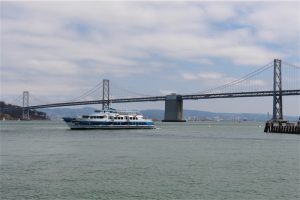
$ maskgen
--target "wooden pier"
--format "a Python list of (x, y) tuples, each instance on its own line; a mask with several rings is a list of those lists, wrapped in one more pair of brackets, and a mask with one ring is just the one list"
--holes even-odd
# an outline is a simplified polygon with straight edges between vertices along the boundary
[(300, 134), (300, 121), (296, 122), (298, 123), (293, 123), (286, 121), (271, 120), (266, 122), (264, 132), (277, 133), (297, 134)]

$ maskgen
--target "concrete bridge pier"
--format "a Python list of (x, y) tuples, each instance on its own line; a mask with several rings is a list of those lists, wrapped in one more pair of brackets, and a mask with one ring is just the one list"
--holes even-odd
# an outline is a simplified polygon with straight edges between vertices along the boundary
[(166, 96), (165, 105), (165, 111), (164, 120), (161, 121), (163, 122), (186, 122), (186, 120), (183, 120), (183, 102), (182, 97), (181, 95), (177, 95), (174, 93), (170, 95), (168, 95)]

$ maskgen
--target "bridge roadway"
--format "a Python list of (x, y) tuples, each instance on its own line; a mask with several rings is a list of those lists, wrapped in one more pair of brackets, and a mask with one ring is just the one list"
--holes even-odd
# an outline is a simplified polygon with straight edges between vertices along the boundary
[[(224, 98), (231, 98), (252, 97), (262, 97), (273, 96), (274, 92), (272, 91), (258, 91), (254, 92), (250, 92), (228, 93), (224, 93), (204, 94), (200, 94), (180, 95), (182, 96), (182, 100), (196, 100), (203, 99)], [(85, 101), (73, 102), (57, 103), (40, 105), (25, 107), (25, 109), (35, 109), (44, 108), (57, 107), (72, 106), (81, 105), (98, 104), (102, 104), (102, 100), (94, 100), (92, 101)], [(154, 97), (149, 97), (129, 98), (111, 99), (110, 102), (113, 103), (118, 103), (139, 102), (164, 101), (166, 100), (166, 96), (152, 96)], [(300, 90), (282, 90), (282, 96), (285, 96), (300, 95)]]

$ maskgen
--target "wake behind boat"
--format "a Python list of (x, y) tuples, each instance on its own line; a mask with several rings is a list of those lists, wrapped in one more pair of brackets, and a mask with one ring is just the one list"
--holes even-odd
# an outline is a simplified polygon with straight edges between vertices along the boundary
[(65, 117), (63, 119), (72, 130), (77, 129), (154, 129), (155, 127), (153, 121), (150, 119), (145, 119), (140, 113), (133, 111), (117, 111), (113, 109), (107, 110), (96, 110), (95, 113), (88, 115), (83, 115), (79, 117), (75, 118)]

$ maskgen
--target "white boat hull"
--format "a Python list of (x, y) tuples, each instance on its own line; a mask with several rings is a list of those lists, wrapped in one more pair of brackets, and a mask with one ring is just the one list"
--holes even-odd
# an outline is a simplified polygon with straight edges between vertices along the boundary
[(81, 120), (74, 118), (63, 118), (65, 122), (66, 122), (70, 129), (75, 130), (95, 129), (155, 129), (154, 123), (152, 121), (136, 122), (124, 122), (104, 121), (91, 121)]

